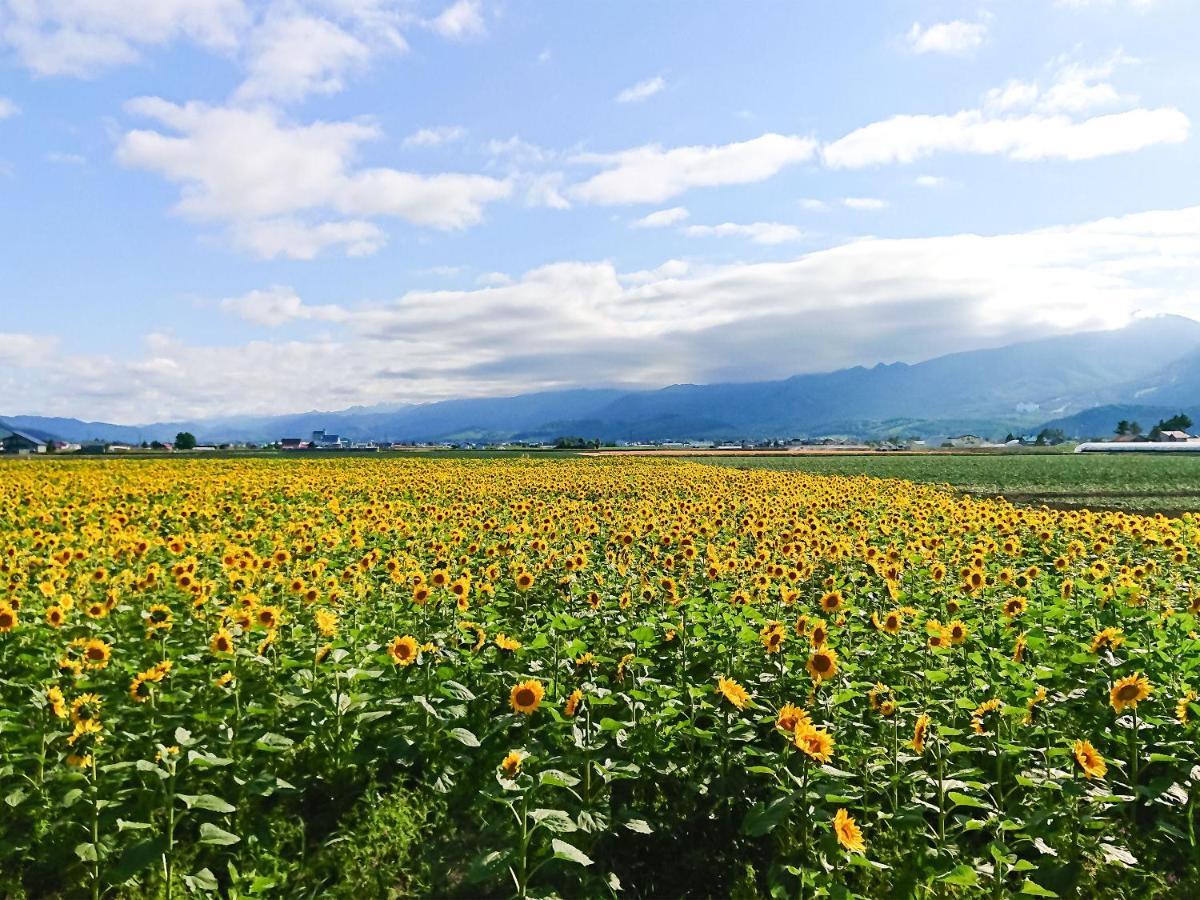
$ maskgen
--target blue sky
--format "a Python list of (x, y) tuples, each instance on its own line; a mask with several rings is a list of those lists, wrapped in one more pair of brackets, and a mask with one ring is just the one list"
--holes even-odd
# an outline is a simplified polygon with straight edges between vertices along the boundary
[(1085, 328), (1116, 327), (1141, 314), (1200, 314), (1200, 197), (1194, 124), (1200, 116), (1200, 7), (1186, 0), (1087, 0), (726, 4), (340, 0), (0, 0), (0, 414), (37, 413), (136, 422), (176, 417), (404, 403), (582, 385), (658, 385), (682, 381), (747, 380), (930, 355)]

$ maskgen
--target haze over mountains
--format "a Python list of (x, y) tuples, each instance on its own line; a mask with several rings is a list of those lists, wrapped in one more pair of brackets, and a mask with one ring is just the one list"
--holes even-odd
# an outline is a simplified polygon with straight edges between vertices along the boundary
[(969, 432), (988, 437), (1034, 431), (1048, 424), (1081, 439), (1109, 434), (1118, 419), (1138, 420), (1148, 428), (1156, 421), (1183, 410), (1200, 422), (1200, 322), (1175, 315), (1140, 319), (1119, 330), (1084, 333), (943, 356), (916, 364), (881, 364), (771, 381), (699, 385), (681, 384), (654, 390), (575, 389), (498, 398), (465, 399), (390, 408), (355, 408), (339, 411), (126, 425), (24, 415), (2, 416), (9, 426), (68, 440), (170, 441), (179, 430), (191, 431), (202, 441), (269, 441), (284, 437), (304, 437), (321, 427), (351, 440), (448, 441), (544, 440), (567, 435), (614, 440), (752, 439), (835, 436), (870, 438), (913, 435), (927, 437)]

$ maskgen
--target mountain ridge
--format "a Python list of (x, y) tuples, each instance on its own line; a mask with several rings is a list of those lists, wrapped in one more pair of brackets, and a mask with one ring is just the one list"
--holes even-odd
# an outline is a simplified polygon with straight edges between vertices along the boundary
[(926, 437), (968, 431), (995, 437), (1048, 425), (1065, 428), (1071, 436), (1089, 437), (1107, 411), (1085, 415), (1086, 411), (1112, 407), (1181, 411), (1200, 408), (1200, 322), (1176, 315), (1137, 319), (1123, 328), (1050, 337), (994, 348), (958, 351), (916, 363), (884, 362), (773, 380), (699, 384), (683, 383), (647, 390), (584, 387), (487, 398), (459, 398), (424, 404), (395, 404), (266, 416), (232, 416), (131, 425), (26, 415), (0, 416), (0, 422), (77, 441), (94, 439), (127, 442), (173, 439), (176, 431), (190, 431), (203, 441), (267, 441), (300, 436), (322, 428), (353, 440), (460, 441), (544, 440), (568, 434), (612, 440), (758, 439), (836, 435), (863, 438), (911, 435)]

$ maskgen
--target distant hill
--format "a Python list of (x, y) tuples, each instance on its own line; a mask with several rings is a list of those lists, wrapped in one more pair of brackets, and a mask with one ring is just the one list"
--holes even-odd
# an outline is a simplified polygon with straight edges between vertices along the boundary
[(71, 440), (101, 439), (115, 441), (172, 440), (178, 430), (192, 431), (201, 441), (261, 441), (306, 436), (320, 427), (351, 439), (495, 441), (516, 439), (539, 440), (570, 434), (612, 440), (772, 438), (842, 435), (864, 438), (970, 432), (993, 438), (1049, 424), (1081, 438), (1110, 433), (1118, 418), (1136, 418), (1148, 428), (1160, 418), (1200, 407), (1200, 323), (1184, 317), (1166, 316), (1139, 320), (1120, 330), (1081, 333), (996, 348), (955, 353), (915, 364), (891, 363), (769, 381), (702, 385), (680, 384), (654, 390), (577, 389), (495, 398), (464, 399), (425, 404), (260, 417), (249, 416), (132, 426), (26, 416), (4, 417), (16, 427), (39, 430)]

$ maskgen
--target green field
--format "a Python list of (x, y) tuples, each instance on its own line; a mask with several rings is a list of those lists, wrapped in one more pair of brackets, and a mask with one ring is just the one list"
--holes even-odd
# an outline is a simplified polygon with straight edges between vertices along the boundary
[(971, 494), (1005, 496), (1015, 503), (1173, 514), (1200, 510), (1200, 458), (1147, 454), (981, 454), (869, 455), (782, 457), (703, 457), (701, 461), (719, 465), (843, 475), (863, 475), (906, 479), (918, 482), (948, 484)]

